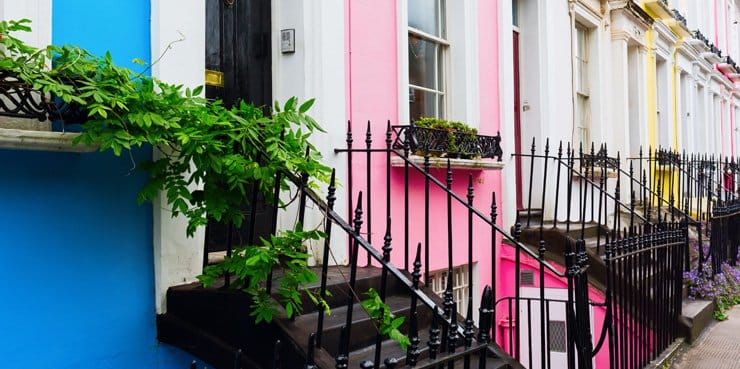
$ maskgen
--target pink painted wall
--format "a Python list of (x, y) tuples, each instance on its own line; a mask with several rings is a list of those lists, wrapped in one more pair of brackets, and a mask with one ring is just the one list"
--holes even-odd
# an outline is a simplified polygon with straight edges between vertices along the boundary
[[(399, 28), (396, 1), (347, 0), (345, 21), (348, 32), (345, 39), (347, 71), (347, 114), (350, 118), (355, 148), (365, 147), (365, 134), (369, 123), (373, 139), (372, 148), (384, 148), (387, 120), (394, 124), (408, 124), (404, 117), (399, 123), (399, 70), (398, 39), (405, 40), (405, 27)], [(479, 29), (480, 121), (479, 130), (481, 134), (494, 134), (499, 130), (498, 33), (497, 2), (480, 0), (478, 5)], [(381, 248), (386, 227), (386, 155), (378, 152), (372, 155), (370, 167), (371, 200), (371, 233), (366, 236), (377, 249)], [(444, 192), (430, 185), (430, 222), (429, 267), (431, 271), (447, 268), (447, 200)], [(466, 195), (469, 176), (473, 179), (475, 193), (474, 206), (486, 215), (490, 213), (492, 193), (497, 191), (499, 202), (502, 198), (500, 172), (455, 170), (453, 174), (453, 190), (462, 197)], [(393, 246), (392, 261), (398, 266), (404, 266), (404, 168), (391, 168), (390, 193)], [(409, 236), (410, 258), (413, 259), (416, 244), (424, 241), (424, 181), (422, 176), (411, 169), (409, 184)], [(477, 264), (480, 288), (491, 282), (491, 228), (478, 219), (473, 223), (474, 245), (473, 257)], [(453, 265), (466, 264), (468, 257), (467, 209), (452, 201)], [(352, 166), (353, 206), (361, 189), (364, 193), (363, 206), (367, 218), (367, 168), (365, 154), (354, 153)], [(433, 169), (434, 177), (445, 183), (445, 170)], [(360, 252), (360, 265), (364, 265), (366, 257)], [(368, 232), (366, 217), (363, 232)], [(345, 191), (349, 183), (345, 180)]]

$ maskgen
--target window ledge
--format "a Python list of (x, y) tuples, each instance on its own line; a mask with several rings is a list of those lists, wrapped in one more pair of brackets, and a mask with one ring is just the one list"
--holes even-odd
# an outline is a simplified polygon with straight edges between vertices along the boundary
[[(451, 169), (480, 170), (501, 170), (505, 167), (505, 163), (491, 159), (464, 159), (450, 158), (449, 160)], [(448, 158), (436, 157), (429, 157), (430, 168), (446, 168)], [(424, 164), (424, 157), (416, 155), (409, 155), (409, 161), (423, 168)], [(395, 156), (391, 158), (391, 167), (404, 167), (405, 163), (404, 159), (401, 157)]]
[(14, 129), (0, 128), (0, 148), (9, 149), (66, 152), (91, 152), (99, 150), (97, 145), (72, 144), (72, 141), (81, 134), (77, 133), (40, 131)]

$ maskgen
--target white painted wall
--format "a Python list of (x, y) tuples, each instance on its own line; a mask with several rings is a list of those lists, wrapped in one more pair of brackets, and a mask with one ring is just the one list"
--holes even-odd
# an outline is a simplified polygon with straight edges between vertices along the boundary
[(34, 32), (28, 33), (23, 32), (15, 35), (25, 42), (36, 47), (44, 47), (51, 44), (51, 10), (52, 0), (0, 0), (0, 19), (7, 20), (11, 20), (29, 19), (32, 21), (31, 26)]
[[(166, 82), (178, 84), (193, 88), (204, 84), (205, 58), (205, 3), (201, 0), (151, 0), (151, 54), (154, 62), (161, 57), (152, 67), (152, 75)], [(168, 287), (195, 281), (195, 277), (202, 272), (205, 233), (203, 227), (191, 238), (186, 237), (187, 220), (182, 216), (173, 219), (164, 195), (153, 202), (153, 233), (155, 284), (155, 298), (156, 310), (158, 314), (166, 312), (166, 292)]]
[[(347, 169), (346, 154), (335, 154), (333, 149), (344, 146), (346, 128), (345, 65), (345, 2), (341, 0), (325, 0), (318, 2), (307, 2), (300, 0), (272, 0), (273, 84), (273, 99), (282, 102), (295, 95), (302, 101), (313, 97), (317, 101), (308, 113), (323, 126), (327, 133), (316, 132), (311, 141), (323, 154), (325, 164), (336, 169), (338, 182), (347, 184)], [(346, 238), (342, 237), (333, 237), (329, 264), (345, 264), (347, 260)], [(279, 49), (280, 29), (295, 29), (295, 54), (282, 54)], [(288, 209), (279, 214), (278, 229), (292, 228), (296, 221), (296, 213), (294, 209)], [(349, 220), (344, 204), (347, 204), (346, 193), (341, 188), (337, 191), (336, 210)], [(317, 211), (306, 213), (305, 228), (319, 225), (324, 217)], [(311, 250), (316, 262), (321, 258), (322, 243), (312, 246)], [(325, 193), (327, 185), (322, 185), (320, 193)]]

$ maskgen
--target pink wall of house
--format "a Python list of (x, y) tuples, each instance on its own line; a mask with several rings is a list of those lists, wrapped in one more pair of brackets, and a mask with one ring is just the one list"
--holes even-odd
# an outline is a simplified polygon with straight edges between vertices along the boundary
[[(399, 36), (405, 41), (406, 27), (399, 27), (397, 1), (346, 0), (346, 24), (347, 115), (351, 121), (355, 148), (365, 147), (365, 134), (369, 120), (375, 148), (384, 148), (387, 120), (394, 124), (409, 124), (403, 116), (399, 123), (399, 72), (399, 53)], [(499, 131), (498, 24), (497, 2), (480, 0), (478, 4), (479, 34), (478, 57), (479, 73), (480, 119), (479, 126), (480, 134), (492, 135)], [(447, 200), (443, 192), (432, 185), (430, 193), (430, 236), (429, 269), (433, 271), (447, 268)], [(380, 250), (386, 228), (386, 157), (384, 153), (372, 154), (371, 173), (372, 233), (366, 237)], [(499, 201), (502, 197), (500, 172), (457, 170), (453, 171), (453, 190), (462, 197), (466, 195), (469, 176), (473, 178), (475, 193), (474, 206), (484, 213), (489, 215), (493, 191), (497, 192)], [(403, 267), (404, 255), (404, 168), (392, 168), (390, 194), (393, 246), (392, 262)], [(409, 181), (409, 230), (410, 258), (413, 258), (416, 244), (424, 241), (424, 179), (419, 173), (411, 173)], [(478, 262), (480, 287), (491, 282), (491, 228), (480, 220), (473, 223), (474, 245), (473, 258)], [(467, 232), (467, 209), (453, 202), (453, 264), (464, 264), (468, 259)], [(363, 190), (363, 209), (367, 210), (367, 182), (365, 154), (354, 153), (353, 158), (353, 204), (356, 200), (358, 191)], [(434, 176), (444, 183), (445, 170), (433, 169)], [(360, 253), (360, 265), (364, 265), (365, 255)], [(366, 218), (363, 232), (368, 232)], [(343, 142), (336, 145), (343, 147)]]

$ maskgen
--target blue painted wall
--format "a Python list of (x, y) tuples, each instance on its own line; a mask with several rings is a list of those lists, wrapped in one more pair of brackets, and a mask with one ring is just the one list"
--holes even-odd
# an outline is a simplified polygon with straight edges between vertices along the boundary
[[(186, 368), (193, 357), (177, 349), (156, 342), (151, 204), (137, 205), (136, 194), (146, 180), (145, 173), (132, 168), (132, 160), (149, 159), (152, 150), (144, 148), (117, 158), (109, 153), (55, 153), (0, 150), (0, 299), (0, 368)], [(99, 54), (110, 50), (116, 62), (128, 66), (133, 58), (150, 59), (150, 0), (53, 0), (53, 44), (75, 43)]]

